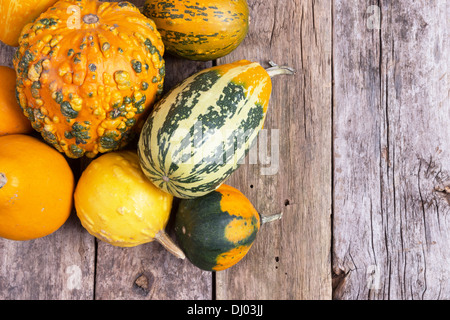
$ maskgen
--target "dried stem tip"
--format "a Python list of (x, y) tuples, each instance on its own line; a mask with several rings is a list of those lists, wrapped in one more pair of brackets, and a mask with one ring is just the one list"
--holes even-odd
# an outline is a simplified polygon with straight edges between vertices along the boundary
[(294, 69), (286, 66), (279, 66), (275, 63), (273, 61), (269, 61), (269, 63), (271, 66), (270, 68), (266, 69), (267, 72), (271, 78), (275, 76), (284, 74), (289, 75), (293, 75), (297, 72)]
[(83, 22), (87, 24), (94, 24), (99, 22), (99, 17), (97, 15), (93, 14), (88, 14), (83, 17)]
[(155, 238), (165, 249), (175, 256), (180, 259), (185, 259), (185, 255), (183, 252), (168, 235), (164, 230), (158, 233)]
[(268, 216), (262, 216), (261, 214), (261, 224), (263, 225), (270, 222), (278, 220), (281, 220), (283, 214), (281, 213), (277, 214), (275, 214)]

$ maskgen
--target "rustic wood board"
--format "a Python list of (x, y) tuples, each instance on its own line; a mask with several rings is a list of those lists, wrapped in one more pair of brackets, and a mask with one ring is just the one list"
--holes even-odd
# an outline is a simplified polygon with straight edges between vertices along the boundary
[(411, 2), (389, 1), (338, 1), (334, 3), (334, 190), (333, 270), (335, 277), (334, 299), (450, 299), (450, 203), (449, 199), (450, 165), (449, 52), (449, 9), (447, 1), (417, 1)]
[[(263, 215), (283, 212), (283, 219), (263, 226), (254, 246), (246, 258), (232, 269), (215, 274), (198, 270), (187, 261), (174, 258), (156, 242), (133, 248), (116, 248), (96, 240), (83, 229), (75, 213), (61, 229), (45, 238), (24, 242), (17, 242), (0, 239), (0, 299), (73, 300), (154, 300), (267, 299), (280, 300), (317, 299), (449, 299), (450, 295), (450, 153), (450, 135), (448, 18), (450, 11), (444, 0), (410, 2), (321, 0), (310, 1), (250, 0), (251, 26), (248, 37), (236, 51), (213, 64), (220, 64), (242, 59), (257, 61), (267, 67), (269, 60), (293, 67), (299, 72), (294, 76), (280, 76), (272, 80), (274, 87), (264, 134), (270, 138), (256, 147), (267, 152), (269, 159), (260, 154), (241, 167), (227, 183), (240, 189)], [(212, 64), (187, 61), (167, 56), (166, 90), (189, 75)], [(14, 49), (0, 44), (0, 64), (10, 66)], [(79, 175), (87, 163), (71, 162), (75, 175)], [(261, 171), (274, 165), (278, 157), (279, 162), (274, 175)], [(144, 0), (131, 1), (139, 6)]]
[[(330, 249), (331, 241), (331, 109), (332, 81), (331, 66), (331, 1), (274, 1), (249, 1), (252, 15), (250, 34), (236, 51), (218, 62), (223, 63), (244, 58), (259, 62), (266, 67), (270, 59), (281, 65), (288, 65), (297, 70), (296, 76), (280, 76), (273, 79), (273, 91), (264, 132), (271, 139), (269, 143), (260, 143), (257, 147), (258, 151), (268, 149), (269, 161), (259, 155), (257, 164), (249, 159), (228, 182), (242, 191), (254, 204), (263, 216), (283, 212), (282, 219), (263, 226), (256, 242), (249, 255), (236, 267), (217, 274), (217, 299), (331, 299), (331, 287)], [(261, 171), (268, 167), (279, 169), (269, 173)], [(276, 159), (280, 165), (275, 166)]]

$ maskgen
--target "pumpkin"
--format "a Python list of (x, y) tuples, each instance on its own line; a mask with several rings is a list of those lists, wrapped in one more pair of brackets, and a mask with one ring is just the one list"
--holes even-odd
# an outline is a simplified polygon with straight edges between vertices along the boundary
[(0, 237), (12, 240), (22, 241), (40, 238), (48, 235), (59, 229), (66, 221), (70, 215), (73, 205), (74, 176), (68, 163), (62, 154), (38, 139), (27, 135), (13, 134), (0, 137)]
[(14, 58), (14, 64), (17, 74), (16, 90), (19, 103), (35, 129), (40, 132), (47, 142), (71, 158), (94, 157), (100, 153), (115, 151), (127, 145), (140, 130), (142, 123), (158, 95), (162, 93), (165, 73), (164, 46), (154, 23), (143, 15), (133, 4), (126, 2), (102, 2), (94, 0), (61, 0), (24, 28), (19, 41), (20, 45)]
[(58, 0), (2, 0), (0, 3), (0, 21), (2, 22), (0, 26), (0, 40), (10, 46), (17, 47), (20, 34), (25, 25), (31, 22), (43, 12), (55, 3)]
[(171, 195), (164, 193), (155, 187), (148, 181), (139, 166), (139, 159), (134, 151), (119, 151), (102, 155), (91, 162), (83, 172), (76, 188), (74, 196), (77, 214), (83, 226), (90, 234), (103, 241), (114, 246), (123, 247), (133, 247), (156, 240), (177, 257), (184, 258), (184, 254), (174, 243), (165, 231), (171, 211), (173, 199)]
[(245, 257), (255, 241), (262, 224), (281, 218), (281, 215), (274, 215), (265, 219), (261, 217), (252, 204), (239, 190), (227, 185), (222, 185), (220, 188), (202, 197), (194, 199), (187, 199), (181, 200), (175, 219), (175, 230), (178, 244), (185, 253), (190, 262), (202, 270), (211, 271), (221, 271), (232, 267)]
[(0, 84), (1, 82), (0, 91), (0, 136), (8, 134), (27, 134), (32, 132), (33, 130), (29, 121), (24, 115), (15, 98), (15, 80), (16, 74), (14, 69), (4, 66), (0, 66)]
[(188, 199), (202, 196), (214, 190), (224, 182), (239, 166), (255, 141), (260, 130), (263, 126), (270, 99), (272, 85), (271, 78), (278, 74), (292, 74), (294, 70), (284, 67), (274, 66), (266, 70), (258, 63), (245, 60), (235, 62), (202, 70), (180, 83), (158, 102), (143, 127), (138, 144), (138, 152), (144, 173), (158, 188), (179, 198)]
[(163, 39), (167, 51), (182, 58), (204, 61), (213, 60), (225, 56), (237, 48), (247, 35), (249, 24), (249, 12), (247, 0), (236, 0), (232, 1), (226, 0), (198, 0), (193, 2), (172, 0), (147, 0), (144, 6), (144, 14), (155, 21)]

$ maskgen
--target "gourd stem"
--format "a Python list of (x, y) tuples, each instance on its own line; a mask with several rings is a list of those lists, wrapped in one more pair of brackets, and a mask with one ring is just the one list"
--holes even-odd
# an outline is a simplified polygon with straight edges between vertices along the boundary
[(4, 186), (6, 185), (7, 181), (7, 179), (4, 173), (0, 173), (0, 189)]
[(162, 230), (156, 235), (155, 240), (156, 240), (168, 251), (175, 256), (180, 259), (185, 259), (185, 255), (183, 252), (174, 242), (164, 230)]
[(270, 68), (266, 69), (267, 72), (271, 78), (276, 76), (285, 74), (288, 75), (292, 75), (296, 73), (296, 70), (290, 67), (286, 66), (279, 66), (272, 61), (268, 61), (271, 66)]
[(83, 22), (87, 24), (95, 24), (99, 22), (99, 17), (97, 15), (93, 14), (88, 14), (83, 17)]
[(281, 213), (277, 214), (275, 214), (268, 216), (261, 216), (261, 224), (263, 225), (270, 222), (281, 219), (283, 214)]

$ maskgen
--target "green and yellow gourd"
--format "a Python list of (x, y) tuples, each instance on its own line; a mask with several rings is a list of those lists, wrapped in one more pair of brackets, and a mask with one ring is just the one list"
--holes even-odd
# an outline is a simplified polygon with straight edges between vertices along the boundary
[(239, 190), (227, 185), (222, 185), (220, 188), (202, 197), (194, 199), (185, 199), (180, 202), (175, 218), (175, 231), (178, 244), (192, 264), (205, 271), (222, 271), (235, 265), (246, 256), (256, 239), (262, 225), (270, 221), (281, 219), (282, 214), (278, 214), (265, 217), (260, 215), (249, 200)]
[(161, 35), (168, 52), (187, 59), (204, 61), (213, 60), (225, 56), (237, 48), (246, 37), (249, 27), (249, 8), (246, 0), (203, 0), (189, 1), (167, 0), (147, 0), (142, 12), (148, 17), (154, 20)]
[(268, 108), (272, 87), (271, 77), (280, 74), (292, 74), (294, 70), (284, 67), (274, 66), (266, 70), (258, 63), (245, 60), (203, 70), (193, 75), (177, 85), (157, 103), (142, 129), (138, 145), (138, 152), (142, 169), (146, 175), (158, 188), (179, 198), (186, 199), (203, 196), (216, 189), (240, 166), (263, 126)]

